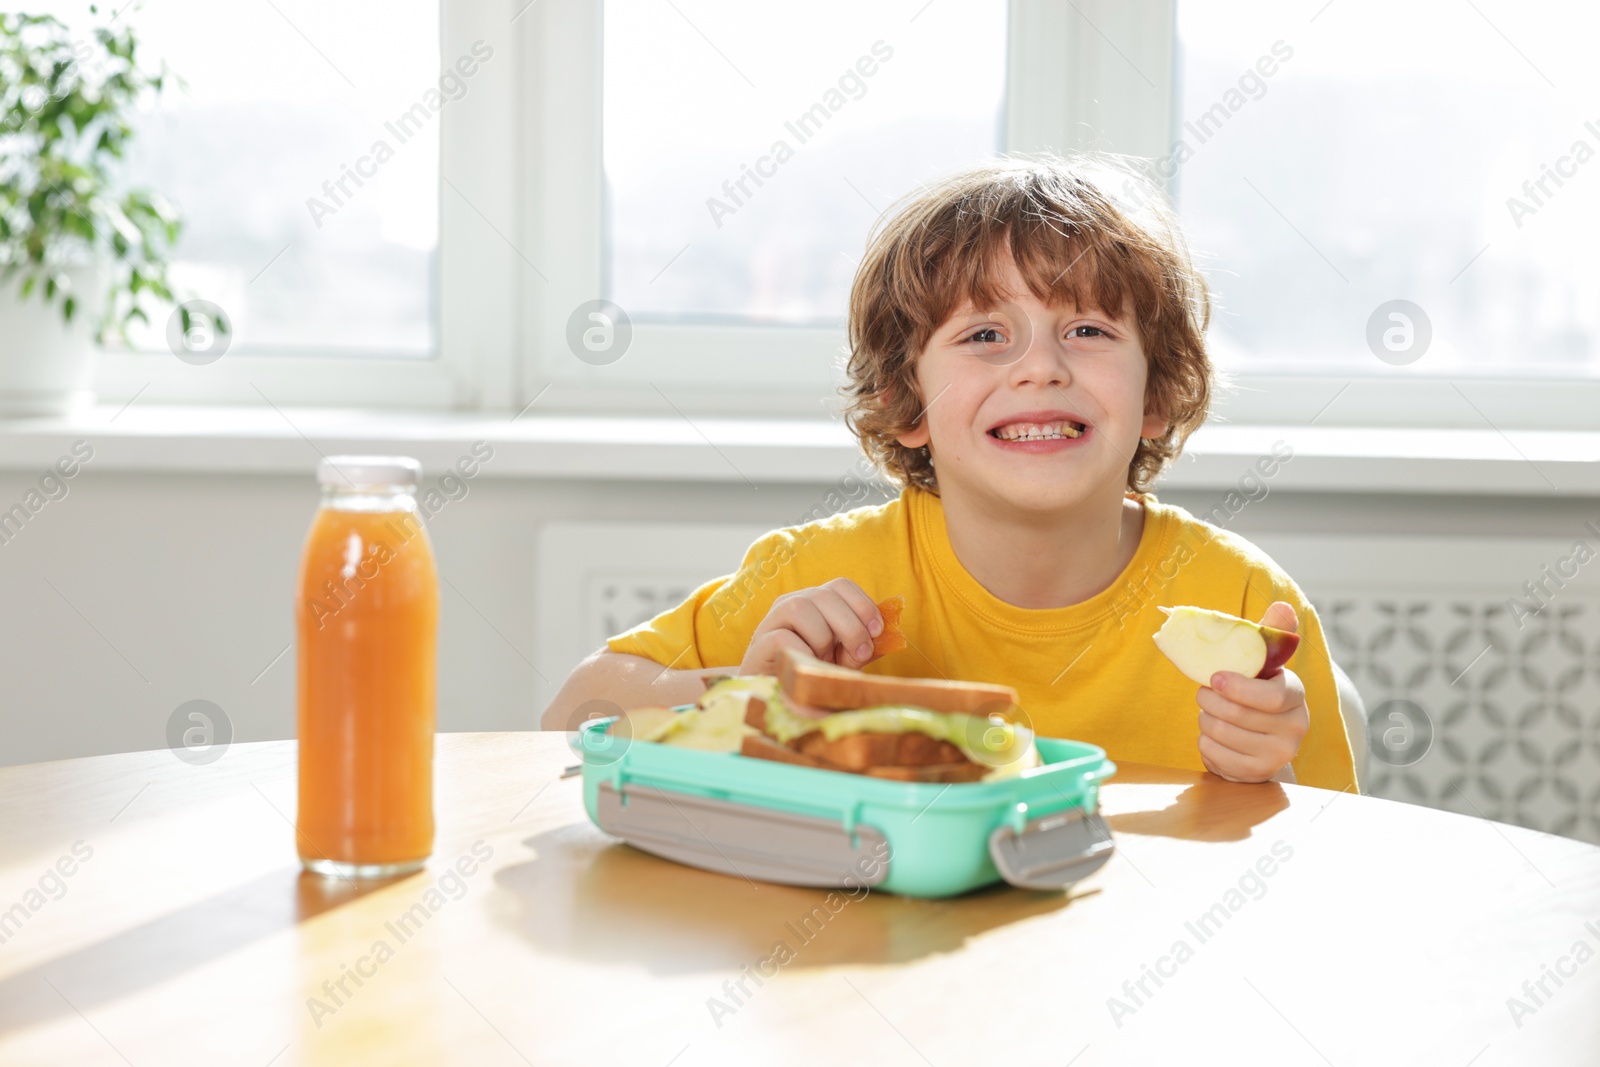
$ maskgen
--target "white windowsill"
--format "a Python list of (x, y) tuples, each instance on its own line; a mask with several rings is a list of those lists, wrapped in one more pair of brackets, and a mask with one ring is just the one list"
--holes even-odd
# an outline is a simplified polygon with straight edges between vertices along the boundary
[[(528, 414), (513, 422), (508, 416), (239, 407), (133, 407), (100, 406), (66, 417), (0, 421), (0, 470), (44, 470), (82, 437), (95, 447), (92, 471), (286, 474), (311, 476), (321, 452), (395, 452), (417, 456), (429, 473), (444, 470), (481, 438), (494, 444), (495, 456), (481, 471), (487, 477), (722, 482), (832, 483), (857, 470), (858, 449), (842, 423), (822, 420), (787, 420)], [(1283, 440), (1295, 451), (1270, 479), (1276, 490), (1560, 496), (1600, 496), (1600, 433), (1576, 431), (1409, 429), (1211, 424), (1201, 429), (1157, 488), (1224, 489), (1236, 486), (1257, 459)]]

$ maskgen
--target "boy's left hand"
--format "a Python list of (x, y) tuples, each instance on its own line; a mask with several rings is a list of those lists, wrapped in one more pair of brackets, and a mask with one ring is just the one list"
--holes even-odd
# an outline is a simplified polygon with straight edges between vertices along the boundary
[[(1205, 768), (1229, 781), (1264, 782), (1279, 774), (1293, 760), (1310, 725), (1303, 684), (1296, 674), (1286, 668), (1273, 677), (1260, 680), (1224, 670), (1213, 675), (1211, 685), (1198, 690), (1200, 736), (1198, 746)], [(1270, 605), (1261, 620), (1261, 624), (1293, 632), (1297, 630), (1297, 618), (1292, 606), (1281, 600)]]

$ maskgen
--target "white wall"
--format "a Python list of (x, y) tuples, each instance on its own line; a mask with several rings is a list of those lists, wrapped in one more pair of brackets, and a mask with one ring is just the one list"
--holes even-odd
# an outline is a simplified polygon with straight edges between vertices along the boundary
[[(180, 703), (198, 698), (214, 701), (231, 717), (237, 741), (293, 737), (294, 650), (253, 681), (292, 638), (291, 600), (302, 540), (318, 500), (308, 466), (306, 477), (131, 473), (87, 469), (71, 482), (69, 496), (46, 506), (9, 544), (0, 545), (0, 764), (164, 747), (167, 718)], [(571, 664), (547, 660), (535, 646), (536, 546), (541, 524), (555, 518), (792, 523), (821, 500), (831, 486), (655, 482), (590, 482), (485, 476), (434, 519), (431, 529), (441, 569), (470, 601), (443, 585), (439, 669), (439, 727), (443, 731), (532, 729), (539, 711), (533, 667), (557, 682)], [(1279, 491), (1241, 513), (1232, 528), (1242, 532), (1493, 534), (1563, 537), (1600, 512), (1596, 501), (1298, 493)], [(0, 471), (0, 508), (20, 499), (34, 478), (19, 471)], [(1216, 493), (1172, 491), (1159, 496), (1200, 512), (1212, 505)]]
[[(91, 467), (72, 480), (68, 497), (50, 503), (0, 550), (0, 764), (163, 747), (167, 718), (180, 703), (197, 698), (213, 701), (227, 713), (241, 742), (294, 736), (294, 650), (252, 683), (293, 637), (292, 598), (303, 538), (319, 499), (312, 477), (96, 473)], [(533, 664), (557, 683), (571, 664), (544, 662), (534, 646), (535, 549), (541, 524), (552, 518), (705, 520), (791, 523), (817, 501), (826, 487), (642, 483), (584, 483), (479, 477), (466, 497), (443, 508), (430, 525), (440, 569), (461, 592), (441, 583), (439, 726), (444, 731), (525, 729), (536, 722)], [(34, 477), (0, 471), (0, 507), (21, 499)]]

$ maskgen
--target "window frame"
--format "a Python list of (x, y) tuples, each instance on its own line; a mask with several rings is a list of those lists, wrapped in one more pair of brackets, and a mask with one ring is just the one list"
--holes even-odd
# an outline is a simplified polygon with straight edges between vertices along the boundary
[[(520, 355), (525, 403), (539, 395), (543, 407), (577, 411), (667, 412), (791, 417), (836, 411), (846, 345), (844, 328), (634, 323), (630, 353), (609, 367), (591, 367), (576, 359), (566, 347), (566, 323), (576, 307), (601, 295), (603, 242), (602, 81), (604, 3), (576, 4), (546, 3), (531, 12), (525, 24), (525, 100), (523, 214), (529, 222), (528, 241), (542, 259), (563, 264), (559, 278), (524, 277), (522, 304), (530, 312)], [(1002, 151), (1011, 150), (1019, 131), (1030, 135), (1068, 128), (1074, 117), (1059, 89), (1062, 48), (1086, 46), (1049, 0), (1010, 0), (1007, 35), (1006, 112)], [(729, 373), (759, 352), (762, 372), (731, 379)], [(1018, 100), (1034, 101), (1019, 124), (1011, 115)], [(815, 368), (825, 358), (833, 363), (831, 379), (820, 378)], [(1051, 133), (1038, 147), (1064, 147)], [(1040, 30), (1054, 35), (1049, 40), (1029, 38)], [(1114, 19), (1115, 4), (1083, 4), (1105, 8)], [(560, 166), (539, 164), (557, 158)]]
[(440, 62), (466, 53), (482, 38), (495, 48), (494, 62), (482, 64), (467, 95), (440, 111), (439, 245), (435, 300), (436, 352), (427, 358), (329, 353), (286, 356), (225, 355), (214, 363), (194, 367), (167, 353), (101, 349), (96, 360), (94, 388), (98, 403), (122, 405), (130, 402), (178, 404), (368, 407), (399, 410), (492, 409), (510, 405), (516, 397), (514, 354), (517, 252), (495, 229), (511, 236), (515, 232), (516, 208), (513, 139), (516, 76), (516, 32), (508, 5), (440, 4)]
[[(845, 337), (841, 328), (639, 323), (628, 355), (610, 367), (585, 366), (566, 349), (566, 326), (573, 309), (601, 294), (603, 2), (596, 0), (504, 0), (488, 5), (441, 5), (441, 56), (459, 55), (480, 37), (496, 47), (495, 62), (482, 67), (467, 98), (442, 111), (437, 351), (431, 359), (341, 356), (230, 357), (196, 368), (164, 354), (101, 353), (95, 383), (100, 402), (359, 407), (395, 410), (521, 411), (537, 399), (541, 410), (663, 416), (817, 417), (837, 413)], [(1003, 150), (1010, 152), (1101, 150), (1154, 158), (1169, 151), (1179, 114), (1176, 0), (1009, 0)], [(1344, 376), (1238, 371), (1214, 400), (1214, 418), (1237, 423), (1600, 430), (1600, 380), (1495, 374), (1436, 377), (1400, 367)], [(730, 375), (759, 354), (761, 374)], [(815, 372), (823, 358), (833, 361), (831, 381)]]

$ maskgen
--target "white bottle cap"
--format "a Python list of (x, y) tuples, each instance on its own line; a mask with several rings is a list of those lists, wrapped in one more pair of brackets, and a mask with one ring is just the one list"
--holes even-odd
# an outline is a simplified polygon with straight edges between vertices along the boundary
[(323, 458), (318, 468), (318, 481), (321, 485), (349, 489), (392, 485), (399, 486), (416, 486), (421, 479), (421, 463), (414, 458), (401, 456), (337, 455)]

